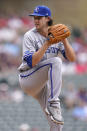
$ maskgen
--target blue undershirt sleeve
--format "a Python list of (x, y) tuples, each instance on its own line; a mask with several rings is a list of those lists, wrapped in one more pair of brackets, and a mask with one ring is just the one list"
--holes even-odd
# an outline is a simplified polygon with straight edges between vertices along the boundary
[(34, 53), (35, 52), (30, 52), (29, 51), (25, 52), (25, 55), (23, 57), (23, 58), (27, 63), (27, 64), (31, 69), (32, 67), (32, 57)]

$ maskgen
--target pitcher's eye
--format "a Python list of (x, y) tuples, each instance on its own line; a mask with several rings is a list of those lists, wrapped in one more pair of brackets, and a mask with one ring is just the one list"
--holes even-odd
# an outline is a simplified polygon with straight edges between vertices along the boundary
[(43, 17), (41, 16), (35, 16), (34, 19), (37, 20), (35, 19), (39, 20)]

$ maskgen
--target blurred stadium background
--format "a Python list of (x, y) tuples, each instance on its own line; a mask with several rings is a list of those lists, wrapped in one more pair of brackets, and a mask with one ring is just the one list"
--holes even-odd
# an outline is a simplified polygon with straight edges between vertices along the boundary
[(30, 29), (34, 26), (32, 18), (28, 17), (28, 13), (32, 12), (35, 6), (40, 5), (47, 5), (52, 11), (52, 15), (55, 24), (58, 23), (63, 23), (69, 26), (72, 32), (71, 36), (69, 40), (76, 53), (77, 58), (75, 63), (69, 63), (63, 59), (63, 65), (62, 69), (63, 77), (63, 83), (61, 95), (60, 95), (62, 111), (65, 122), (63, 129), (63, 131), (87, 131), (87, 16), (86, 18), (87, 12), (87, 0), (31, 0), (0, 0), (0, 131), (49, 131), (49, 126), (39, 105), (33, 98), (23, 93), (20, 87), (18, 80), (18, 73), (17, 69), (21, 62), (22, 46), (23, 35), (26, 31)]

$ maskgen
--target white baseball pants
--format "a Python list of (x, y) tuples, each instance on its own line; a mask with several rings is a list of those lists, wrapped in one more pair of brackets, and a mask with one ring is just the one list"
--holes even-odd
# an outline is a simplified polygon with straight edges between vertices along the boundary
[[(45, 112), (45, 108), (47, 107), (47, 102), (52, 101), (56, 101), (60, 99), (58, 98), (60, 94), (62, 81), (62, 74), (61, 70), (62, 62), (60, 58), (56, 57), (52, 58), (51, 58), (41, 62), (37, 65), (31, 69), (27, 71), (21, 72), (19, 75), (19, 80), (21, 87), (24, 91), (26, 93), (29, 95), (33, 96), (40, 104), (44, 112)], [(48, 116), (46, 115), (47, 118), (50, 126), (50, 131), (62, 131), (62, 125), (57, 124), (52, 121), (51, 122), (50, 116)], [(59, 102), (58, 107), (60, 104)]]

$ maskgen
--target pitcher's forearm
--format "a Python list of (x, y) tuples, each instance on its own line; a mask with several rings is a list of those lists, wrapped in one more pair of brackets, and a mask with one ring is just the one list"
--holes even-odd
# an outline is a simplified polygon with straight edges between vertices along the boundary
[(67, 39), (66, 39), (62, 41), (64, 45), (65, 49), (66, 57), (67, 57), (69, 61), (74, 62), (76, 59), (75, 53), (73, 49), (69, 43)]
[(45, 52), (49, 46), (49, 44), (47, 40), (43, 45), (38, 51), (33, 54), (32, 59), (32, 67), (35, 66), (39, 61), (40, 63), (40, 61), (42, 58)]

